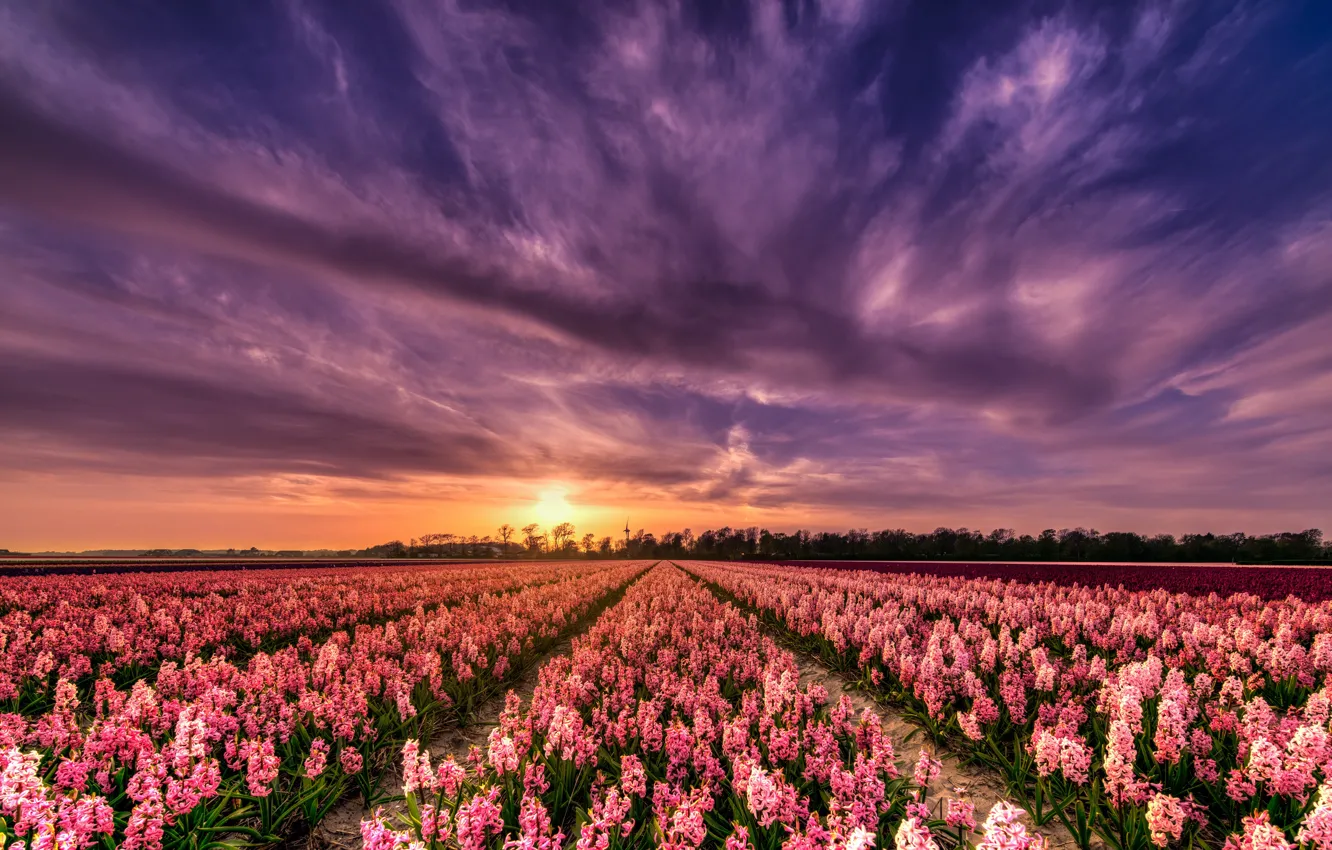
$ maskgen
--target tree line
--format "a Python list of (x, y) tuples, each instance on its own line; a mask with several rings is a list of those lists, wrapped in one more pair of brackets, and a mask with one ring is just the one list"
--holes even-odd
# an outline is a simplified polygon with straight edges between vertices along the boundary
[(846, 532), (775, 532), (757, 527), (709, 529), (696, 535), (689, 528), (657, 535), (641, 529), (627, 539), (586, 533), (579, 536), (573, 524), (565, 522), (546, 530), (534, 522), (519, 529), (505, 523), (492, 535), (424, 534), (407, 542), (396, 540), (355, 553), (367, 557), (481, 558), (698, 558), (702, 559), (843, 560), (1080, 561), (1289, 563), (1332, 561), (1332, 549), (1318, 529), (1255, 536), (1240, 532), (1229, 534), (1142, 535), (1132, 532), (1100, 532), (1092, 528), (1047, 529), (1034, 536), (1009, 529), (981, 530), (941, 527), (925, 534), (899, 529), (853, 529)]
[(625, 555), (624, 540), (616, 542), (609, 538), (587, 533), (578, 538), (574, 525), (566, 522), (558, 524), (545, 532), (539, 524), (531, 523), (519, 529), (506, 523), (500, 526), (494, 535), (465, 535), (449, 533), (426, 533), (407, 542), (396, 540), (359, 550), (355, 555), (373, 557), (437, 557), (460, 558), (505, 557), (557, 557), (562, 558)]

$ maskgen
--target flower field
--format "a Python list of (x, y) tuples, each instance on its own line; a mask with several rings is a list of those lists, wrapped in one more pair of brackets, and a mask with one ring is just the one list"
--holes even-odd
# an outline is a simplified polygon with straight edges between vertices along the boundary
[(1111, 847), (1222, 846), (1237, 848), (1332, 847), (1332, 747), (1329, 740), (1329, 672), (1332, 668), (1332, 604), (1238, 594), (1226, 597), (972, 578), (697, 562), (688, 566), (699, 577), (758, 613), (769, 625), (904, 710), (934, 737), (1003, 775), (1010, 793), (1039, 823), (1061, 820), (1082, 847), (1099, 842)]
[[(0, 846), (30, 848), (224, 848), (294, 846), (346, 800), (368, 807), (361, 838), (371, 850), (610, 850), (614, 848), (1044, 850), (1049, 832), (1083, 848), (1225, 847), (1229, 850), (1332, 849), (1332, 690), (1332, 603), (1028, 581), (716, 562), (661, 563), (604, 561), (80, 576), (0, 580)], [(801, 678), (814, 656), (919, 728), (928, 746), (908, 762), (873, 709)], [(984, 801), (942, 779), (940, 750), (962, 756), (1006, 790)], [(440, 731), (500, 711), (487, 740), (467, 752), (429, 752)], [(530, 698), (502, 694), (525, 668), (538, 669)], [(559, 641), (572, 638), (568, 655), (548, 655)]]
[(234, 572), (6, 580), (0, 587), (0, 657), (4, 675), (0, 707), (0, 844), (25, 848), (119, 846), (128, 848), (269, 846), (308, 829), (350, 792), (374, 802), (382, 775), (405, 740), (467, 718), (473, 706), (644, 571), (647, 562), (414, 568), (355, 573), (344, 570)]

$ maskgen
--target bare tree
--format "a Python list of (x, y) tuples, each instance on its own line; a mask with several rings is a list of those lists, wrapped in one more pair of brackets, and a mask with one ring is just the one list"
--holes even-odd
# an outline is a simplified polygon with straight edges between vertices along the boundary
[(584, 551), (587, 555), (591, 555), (597, 547), (596, 539), (594, 534), (589, 532), (589, 533), (584, 534), (581, 540), (581, 545)]
[(564, 549), (569, 542), (571, 542), (576, 532), (573, 524), (566, 522), (562, 522), (555, 526), (550, 533), (554, 544), (553, 548), (557, 550)]
[(527, 548), (532, 551), (540, 551), (540, 538), (537, 533), (540, 527), (538, 523), (530, 523), (521, 529)]
[(498, 528), (497, 532), (502, 542), (502, 550), (504, 554), (508, 554), (508, 547), (510, 539), (514, 533), (515, 529), (506, 522)]

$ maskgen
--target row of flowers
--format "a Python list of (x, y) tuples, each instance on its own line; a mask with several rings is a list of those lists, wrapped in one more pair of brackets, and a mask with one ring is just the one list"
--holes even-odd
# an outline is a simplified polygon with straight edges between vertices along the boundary
[(1038, 823), (1061, 819), (1084, 848), (1096, 837), (1121, 850), (1202, 842), (1245, 848), (1332, 847), (1332, 738), (1329, 734), (1332, 602), (1307, 603), (1295, 597), (1267, 602), (1255, 595), (1203, 596), (1119, 588), (698, 562), (688, 569), (900, 706), (940, 741), (949, 740), (1003, 775)]
[[(445, 724), (467, 719), (477, 701), (493, 693), (578, 623), (594, 614), (649, 564), (633, 562), (613, 565), (563, 564), (528, 572), (537, 582), (506, 593), (469, 593), (451, 606), (417, 610), (396, 619), (336, 632), (317, 645), (305, 637), (274, 652), (256, 652), (242, 665), (219, 655), (162, 662), (154, 675), (121, 687), (107, 677), (98, 678), (86, 698), (68, 678), (56, 681), (52, 708), (41, 716), (0, 715), (0, 845), (69, 850), (101, 844), (138, 848), (265, 845), (314, 825), (353, 788), (370, 804), (381, 794), (381, 776), (404, 739), (430, 734)], [(482, 590), (491, 579), (481, 574)]]
[(571, 655), (547, 662), (528, 706), (510, 691), (500, 722), (485, 747), (475, 747), (460, 763), (451, 755), (437, 762), (413, 740), (402, 751), (406, 812), (394, 816), (380, 812), (361, 826), (368, 850), (441, 848), (527, 850), (638, 848), (784, 848), (788, 850), (887, 847), (926, 850), (971, 846), (976, 837), (984, 850), (1043, 848), (1044, 838), (1026, 831), (1019, 808), (999, 802), (978, 828), (974, 805), (961, 799), (930, 800), (923, 793), (941, 767), (928, 753), (904, 776), (878, 716), (869, 710), (857, 715), (845, 696), (832, 706), (822, 685), (801, 686), (795, 658), (760, 633), (757, 622), (671, 565), (660, 565), (637, 583), (575, 643)]
[(1134, 590), (1165, 590), (1176, 593), (1205, 594), (1214, 592), (1223, 597), (1235, 594), (1251, 594), (1267, 599), (1280, 599), (1293, 595), (1308, 601), (1332, 600), (1332, 569), (1321, 567), (1255, 565), (1251, 566), (1201, 564), (1033, 562), (1010, 563), (995, 561), (871, 561), (867, 560), (821, 561), (786, 561), (777, 563), (902, 574), (927, 572), (932, 575), (964, 578), (1015, 579), (1025, 582), (1051, 582), (1062, 585), (1087, 585), (1089, 570), (1095, 570), (1095, 583)]
[(48, 711), (55, 681), (62, 678), (87, 686), (98, 677), (109, 677), (123, 685), (154, 674), (159, 664), (200, 655), (225, 655), (234, 659), (262, 650), (271, 652), (300, 638), (315, 642), (333, 631), (399, 616), (420, 607), (427, 611), (487, 592), (499, 592), (556, 578), (560, 569), (509, 564), (490, 566), (379, 567), (372, 570), (304, 569), (256, 572), (230, 571), (180, 573), (0, 578), (0, 705), (25, 714)]

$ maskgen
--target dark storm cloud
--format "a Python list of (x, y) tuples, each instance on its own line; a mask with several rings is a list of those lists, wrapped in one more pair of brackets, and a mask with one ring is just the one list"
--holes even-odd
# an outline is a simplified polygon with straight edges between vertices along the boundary
[[(0, 331), (0, 354), (19, 364), (4, 380), (22, 410), (6, 410), (0, 426), (44, 433), (70, 446), (151, 455), (157, 435), (170, 455), (235, 456), (247, 467), (324, 464), (336, 475), (450, 474), (569, 475), (717, 502), (962, 506), (1030, 500), (1034, 488), (1099, 486), (1088, 500), (1109, 503), (1120, 474), (1175, 494), (1162, 469), (1214, 490), (1258, 476), (1222, 455), (1240, 451), (1303, 481), (1302, 457), (1327, 449), (1328, 361), (1307, 355), (1332, 320), (1332, 86), (1325, 5), (997, 3), (615, 3), (386, 3), (334, 8), (294, 1), (252, 6), (11, 5), (0, 41), (0, 183), (7, 263), (24, 271), (0, 286), (25, 319)], [(83, 393), (98, 397), (98, 427), (67, 421)], [(223, 432), (214, 411), (235, 406), (252, 412)], [(80, 327), (104, 346), (103, 360), (78, 343)], [(419, 412), (434, 404), (449, 425), (432, 428)]]
[[(23, 435), (41, 442), (95, 446), (107, 453), (101, 460), (113, 464), (128, 455), (142, 473), (155, 474), (154, 465), (142, 466), (143, 457), (157, 457), (162, 469), (178, 475), (184, 468), (196, 474), (231, 475), (286, 471), (365, 477), (429, 473), (459, 474), (504, 473), (505, 448), (493, 435), (411, 427), (361, 413), (318, 404), (271, 388), (229, 386), (201, 378), (139, 371), (87, 362), (71, 362), (10, 355), (0, 376), (0, 394), (6, 401), (0, 425), (10, 436)], [(95, 466), (100, 462), (84, 458), (82, 462)]]

